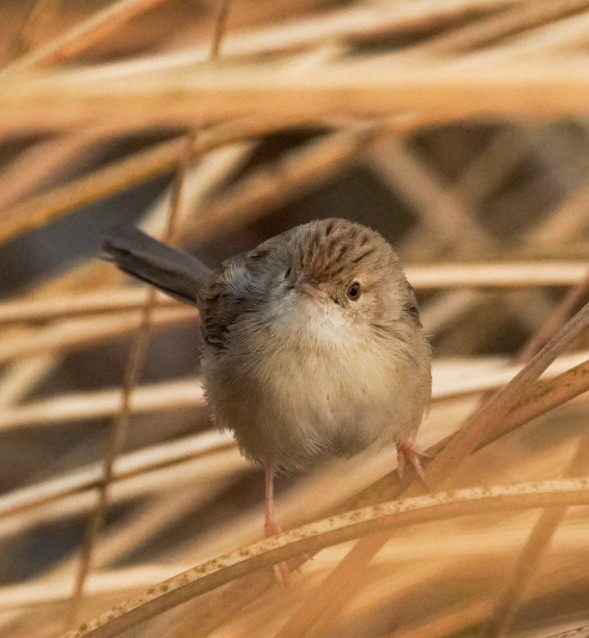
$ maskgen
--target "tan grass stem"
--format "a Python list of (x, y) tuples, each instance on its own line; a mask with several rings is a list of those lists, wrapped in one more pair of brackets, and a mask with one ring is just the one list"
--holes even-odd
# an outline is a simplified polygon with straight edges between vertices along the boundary
[(396, 527), (484, 512), (518, 510), (538, 507), (583, 505), (589, 503), (589, 479), (563, 479), (486, 488), (470, 488), (405, 499), (340, 514), (242, 548), (196, 567), (150, 589), (141, 596), (118, 606), (64, 635), (64, 638), (112, 638), (150, 618), (207, 591), (274, 564), (356, 538), (389, 530)]
[[(121, 455), (115, 465), (115, 482), (121, 482), (153, 472), (221, 453), (235, 446), (232, 437), (215, 432), (207, 432), (152, 446), (146, 449), (131, 453)], [(23, 513), (98, 487), (101, 477), (101, 465), (97, 462), (90, 465), (39, 484), (18, 489), (0, 497), (0, 519)], [(75, 511), (84, 511), (83, 507), (76, 506)]]
[(586, 276), (575, 285), (570, 287), (566, 294), (546, 319), (538, 331), (533, 336), (517, 356), (515, 361), (522, 362), (526, 362), (562, 327), (574, 309), (581, 301), (589, 289), (589, 269)]
[[(81, 207), (128, 188), (144, 180), (172, 171), (181, 158), (184, 147), (183, 138), (178, 138), (154, 146), (112, 163), (89, 174), (12, 205), (3, 211), (0, 222), (0, 243), (7, 242), (21, 235), (74, 212)], [(212, 127), (200, 134), (198, 147), (194, 147), (194, 154), (203, 154), (229, 144), (252, 138), (277, 129), (288, 124), (288, 120), (279, 120), (271, 117), (262, 122), (259, 118), (246, 118)]]
[(50, 354), (31, 358), (16, 362), (10, 366), (0, 380), (0, 404), (3, 409), (9, 409), (13, 406), (16, 406), (37, 382), (45, 375), (46, 371), (51, 364), (53, 356)]
[(402, 140), (385, 140), (375, 147), (370, 156), (371, 165), (393, 192), (402, 193), (425, 224), (438, 235), (442, 244), (454, 243), (461, 237), (465, 246), (477, 246), (479, 250), (492, 245), (492, 240), (477, 221), (471, 211), (439, 182), (437, 178)]
[[(27, 296), (11, 301), (0, 303), (0, 324), (8, 324), (24, 322), (43, 322), (51, 320), (119, 312), (120, 311), (138, 311), (145, 297), (145, 288), (135, 287), (106, 289), (96, 292), (78, 292), (53, 296), (45, 298), (33, 298)], [(159, 292), (157, 295), (158, 307), (180, 307), (176, 301)]]
[[(529, 587), (530, 583), (542, 560), (548, 551), (554, 535), (561, 524), (566, 513), (566, 508), (557, 507), (543, 510), (535, 524), (502, 589), (491, 614), (489, 623), (486, 630), (487, 638), (497, 638), (505, 635), (514, 620), (517, 610)], [(589, 437), (581, 436), (574, 456), (564, 471), (564, 477), (579, 475), (583, 473), (589, 461)]]
[[(102, 570), (91, 575), (88, 584), (88, 596), (95, 596), (107, 595), (118, 592), (125, 592), (129, 590), (140, 590), (173, 575), (179, 570), (166, 566), (147, 565), (145, 566), (121, 568)], [(52, 583), (51, 588), (45, 583), (30, 583), (3, 587), (0, 607), (4, 610), (13, 610), (26, 609), (32, 612), (34, 607), (54, 604), (67, 601), (71, 595), (71, 587), (68, 582)]]
[[(75, 580), (68, 622), (70, 626), (74, 625), (79, 613), (86, 580), (92, 565), (92, 559), (95, 547), (105, 522), (109, 503), (109, 488), (114, 476), (114, 465), (116, 458), (120, 455), (127, 438), (132, 413), (131, 398), (142, 373), (151, 331), (153, 316), (157, 301), (155, 289), (151, 288), (146, 292), (144, 304), (141, 310), (140, 322), (135, 335), (124, 376), (121, 397), (120, 410), (110, 431), (104, 458), (102, 479), (98, 487), (97, 504), (88, 524)], [(184, 142), (185, 148), (172, 192), (170, 212), (167, 219), (163, 237), (163, 241), (170, 241), (174, 234), (180, 213), (184, 185), (190, 162), (194, 140), (191, 134)]]
[[(137, 311), (132, 311), (111, 315), (81, 318), (57, 323), (49, 327), (31, 331), (27, 334), (22, 335), (0, 345), (0, 362), (4, 363), (16, 359), (28, 356), (51, 353), (57, 354), (81, 348), (88, 348), (111, 339), (116, 336), (132, 331), (137, 321)], [(195, 321), (198, 315), (195, 309), (186, 306), (175, 308), (164, 308), (154, 313), (154, 326), (159, 328), (183, 323), (191, 319)]]
[[(527, 0), (448, 0), (442, 4), (431, 0), (415, 0), (410, 3), (389, 5), (378, 2), (367, 2), (325, 11), (308, 17), (302, 16), (295, 21), (234, 32), (228, 35), (224, 44), (224, 56), (229, 58), (257, 56), (281, 52), (292, 52), (330, 45), (334, 42), (345, 43), (362, 41), (388, 34), (426, 31), (433, 26), (448, 26), (467, 18), (488, 13), (497, 9), (527, 4)], [(208, 54), (208, 46), (201, 46), (139, 60), (138, 66), (144, 70), (148, 67), (165, 70), (194, 64), (195, 60), (206, 61)], [(117, 68), (133, 68), (122, 62)]]
[(564, 202), (557, 207), (552, 213), (544, 218), (533, 228), (527, 233), (526, 242), (530, 245), (540, 245), (545, 246), (570, 239), (585, 223), (585, 212), (589, 203), (589, 184), (584, 180), (578, 188), (565, 198)]
[(97, 69), (84, 69), (23, 77), (9, 76), (0, 90), (0, 114), (4, 131), (22, 127), (50, 129), (95, 124), (135, 128), (160, 125), (195, 126), (253, 115), (298, 123), (318, 122), (338, 114), (345, 103), (347, 111), (359, 112), (374, 118), (388, 117), (391, 113), (420, 112), (432, 122), (479, 116), (552, 118), (586, 114), (588, 107), (585, 99), (587, 64), (583, 59), (526, 60), (481, 71), (481, 65), (459, 66), (415, 60), (393, 67), (388, 55), (376, 55), (360, 63), (330, 63), (302, 74), (292, 74), (273, 64), (227, 64), (213, 73), (210, 65), (164, 74), (143, 74), (136, 77), (113, 78), (106, 83)]
[(39, 38), (43, 28), (55, 17), (62, 0), (28, 0), (25, 7), (23, 19), (9, 50), (9, 58), (15, 57), (30, 49), (34, 46), (35, 39)]
[(450, 53), (454, 54), (481, 47), (490, 43), (501, 40), (516, 33), (531, 29), (546, 23), (552, 23), (572, 13), (580, 12), (589, 6), (588, 0), (541, 0), (532, 4), (516, 5), (502, 12), (481, 18), (473, 23), (456, 29), (431, 40), (418, 49), (437, 54)]
[(291, 152), (270, 167), (263, 167), (252, 173), (210, 207), (206, 214), (197, 218), (183, 229), (183, 238), (204, 241), (214, 233), (235, 228), (258, 219), (271, 207), (276, 207), (291, 200), (294, 196), (316, 188), (346, 165), (353, 161), (381, 135), (403, 135), (423, 125), (425, 121), (421, 113), (409, 113), (325, 136)]
[(62, 35), (44, 44), (32, 51), (24, 54), (5, 69), (4, 72), (11, 72), (20, 71), (28, 67), (55, 64), (74, 57), (119, 29), (126, 23), (138, 15), (161, 4), (164, 0), (120, 0), (111, 4), (101, 11), (94, 14)]
[(589, 626), (583, 626), (569, 630), (568, 630), (547, 636), (547, 638), (589, 638)]
[(24, 151), (16, 157), (0, 174), (0, 207), (4, 208), (25, 196), (32, 190), (38, 190), (48, 185), (94, 146), (99, 142), (103, 142), (108, 135), (99, 128), (92, 128), (85, 131), (75, 132), (59, 135), (48, 140), (39, 142), (31, 148)]

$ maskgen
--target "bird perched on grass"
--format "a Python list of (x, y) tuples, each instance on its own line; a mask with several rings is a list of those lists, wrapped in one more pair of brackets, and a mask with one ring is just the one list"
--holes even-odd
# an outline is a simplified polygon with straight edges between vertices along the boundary
[(280, 532), (273, 515), (273, 476), (279, 472), (305, 471), (323, 459), (335, 456), (351, 456), (371, 447), (397, 446), (400, 472), (406, 458), (423, 479), (423, 475), (413, 443), (431, 395), (431, 351), (420, 322), (414, 293), (391, 246), (374, 230), (346, 220), (331, 218), (300, 225), (268, 240), (251, 250), (228, 259), (215, 271), (211, 271), (196, 258), (158, 242), (135, 229), (115, 230), (103, 241), (104, 256), (126, 272), (199, 309), (203, 342), (202, 381), (217, 426), (232, 430), (243, 455), (266, 470), (265, 531), (268, 536)]

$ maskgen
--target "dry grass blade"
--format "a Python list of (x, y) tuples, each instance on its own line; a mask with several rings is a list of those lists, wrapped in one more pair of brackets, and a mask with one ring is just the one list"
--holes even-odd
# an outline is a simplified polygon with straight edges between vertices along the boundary
[(560, 328), (565, 322), (568, 317), (589, 289), (589, 271), (583, 280), (579, 281), (577, 285), (571, 287), (565, 296), (548, 317), (542, 326), (517, 356), (517, 361), (522, 362), (528, 361)]
[(209, 208), (206, 216), (200, 216), (184, 228), (183, 237), (204, 241), (221, 230), (226, 231), (258, 219), (271, 205), (276, 207), (309, 188), (316, 188), (343, 166), (353, 161), (382, 134), (395, 136), (406, 134), (424, 124), (424, 117), (418, 113), (412, 113), (341, 132), (337, 132), (311, 142), (289, 154), (277, 164), (262, 168), (252, 174)]
[(88, 524), (80, 557), (79, 565), (76, 575), (67, 625), (71, 626), (76, 623), (78, 617), (86, 579), (91, 567), (91, 563), (94, 549), (98, 536), (103, 528), (107, 513), (110, 485), (114, 477), (114, 464), (122, 449), (128, 435), (131, 413), (131, 395), (139, 379), (145, 358), (151, 326), (151, 318), (155, 303), (155, 291), (151, 288), (147, 293), (138, 328), (131, 349), (123, 381), (120, 410), (110, 430), (104, 460), (101, 480), (98, 487), (97, 502)]
[(491, 241), (487, 234), (474, 219), (472, 214), (452, 194), (447, 192), (412, 151), (401, 140), (379, 144), (371, 155), (372, 165), (393, 188), (404, 194), (418, 212), (445, 242), (455, 242), (458, 236), (464, 236), (464, 244), (475, 246), (480, 250), (490, 245)]
[[(56, 296), (45, 299), (34, 299), (26, 298), (0, 303), (0, 324), (7, 324), (23, 322), (41, 322), (53, 319), (118, 312), (140, 309), (145, 297), (145, 290), (138, 288), (124, 288), (119, 289), (110, 289), (98, 292), (80, 293)], [(157, 299), (158, 308), (169, 306), (178, 307), (178, 302), (158, 292)]]
[[(0, 243), (7, 242), (21, 235), (76, 211), (82, 206), (96, 201), (156, 176), (172, 171), (181, 159), (185, 147), (183, 138), (177, 138), (140, 152), (113, 163), (92, 173), (13, 205), (2, 212), (0, 223)], [(203, 154), (233, 142), (239, 142), (277, 129), (285, 125), (289, 120), (270, 118), (263, 122), (258, 118), (247, 118), (212, 127), (200, 134), (198, 146), (194, 146), (194, 154)]]
[(26, 4), (25, 11), (21, 26), (18, 31), (10, 48), (10, 58), (20, 55), (22, 52), (32, 48), (35, 38), (37, 38), (43, 27), (54, 17), (62, 0), (29, 0)]
[[(88, 595), (95, 596), (135, 590), (139, 591), (178, 572), (178, 569), (168, 567), (150, 566), (143, 567), (123, 568), (100, 571), (90, 576), (88, 584)], [(49, 587), (45, 583), (11, 586), (2, 588), (2, 595), (0, 606), (3, 610), (12, 610), (21, 608), (33, 611), (34, 607), (59, 603), (67, 601), (71, 594), (71, 588), (68, 582), (54, 583)]]
[(85, 131), (62, 136), (39, 142), (30, 149), (24, 152), (0, 173), (0, 207), (3, 208), (26, 195), (33, 189), (38, 189), (50, 183), (52, 179), (86, 153), (99, 141), (104, 140), (105, 136), (102, 130), (98, 128)]
[[(114, 482), (122, 481), (160, 469), (188, 462), (229, 449), (235, 446), (233, 439), (227, 435), (214, 432), (181, 438), (170, 443), (161, 444), (142, 450), (120, 456), (115, 463)], [(12, 516), (68, 497), (74, 494), (94, 489), (101, 484), (101, 467), (98, 462), (86, 467), (82, 467), (75, 471), (37, 485), (19, 489), (0, 497), (0, 518)]]
[(566, 509), (562, 508), (554, 508), (543, 511), (533, 529), (524, 548), (520, 554), (517, 562), (509, 576), (508, 582), (494, 608), (490, 612), (491, 619), (485, 632), (485, 636), (492, 638), (505, 635), (515, 616), (526, 590), (526, 588), (536, 571), (542, 558), (547, 551), (552, 538), (561, 523)]
[(221, 0), (217, 18), (215, 21), (214, 30), (210, 48), (210, 54), (209, 56), (211, 61), (215, 60), (218, 58), (220, 51), (221, 43), (225, 34), (230, 9), (233, 0)]
[(483, 46), (522, 31), (534, 28), (539, 25), (555, 21), (572, 13), (581, 11), (589, 6), (587, 0), (543, 0), (530, 4), (515, 6), (501, 13), (479, 20), (472, 24), (436, 38), (417, 48), (431, 53), (457, 53)]
[(170, 171), (178, 160), (184, 147), (182, 138), (163, 143), (155, 147), (123, 159), (90, 174), (41, 194), (34, 196), (3, 211), (0, 226), (0, 242), (5, 242), (59, 218), (66, 214), (74, 212), (80, 207), (117, 192), (156, 175)]
[[(492, 613), (486, 634), (490, 638), (495, 638), (506, 634), (515, 616), (518, 607), (525, 594), (531, 580), (548, 549), (554, 535), (561, 523), (567, 511), (563, 507), (544, 510), (535, 524), (529, 537), (507, 581)], [(565, 477), (583, 473), (589, 461), (589, 438), (585, 436), (581, 438), (574, 456), (564, 473)]]
[(589, 185), (584, 181), (560, 206), (543, 220), (528, 234), (527, 241), (532, 245), (538, 244), (545, 246), (568, 239), (586, 223), (585, 213), (589, 200)]
[(587, 504), (589, 500), (589, 479), (565, 479), (486, 488), (471, 488), (406, 499), (369, 507), (335, 516), (262, 541), (227, 554), (192, 569), (147, 591), (144, 595), (116, 607), (75, 630), (65, 634), (63, 638), (112, 638), (146, 620), (191, 598), (255, 571), (294, 557), (317, 552), (321, 549), (356, 538), (401, 526), (483, 512), (515, 510), (549, 506), (567, 506)]
[(20, 71), (28, 67), (54, 64), (74, 57), (117, 30), (127, 22), (143, 12), (153, 8), (166, 0), (119, 0), (102, 11), (95, 14), (63, 35), (47, 43), (16, 60), (3, 72), (11, 72)]
[(457, 609), (450, 610), (442, 616), (431, 621), (414, 626), (410, 626), (398, 629), (391, 634), (389, 638), (445, 638), (463, 630), (466, 627), (474, 625), (487, 616), (491, 608), (490, 602), (486, 601), (482, 601), (477, 604), (467, 605), (462, 605)]
[(532, 386), (516, 404), (505, 419), (484, 443), (488, 443), (503, 434), (570, 400), (585, 391), (589, 382), (589, 360), (564, 373), (552, 381), (545, 381)]
[[(116, 420), (111, 429), (104, 461), (103, 477), (99, 487), (97, 504), (89, 523), (80, 559), (80, 563), (74, 586), (69, 624), (73, 626), (78, 616), (86, 579), (91, 567), (92, 557), (98, 536), (104, 524), (108, 505), (108, 489), (114, 477), (114, 464), (122, 449), (128, 434), (132, 409), (131, 400), (132, 394), (139, 380), (144, 363), (151, 329), (153, 312), (156, 306), (156, 289), (149, 289), (146, 295), (137, 331), (132, 346), (123, 382), (120, 411)], [(167, 220), (163, 239), (169, 241), (175, 232), (182, 202), (183, 187), (188, 169), (194, 143), (193, 137), (189, 136), (184, 142), (185, 147), (172, 194), (171, 208)]]
[(1, 379), (0, 386), (0, 404), (5, 409), (9, 409), (10, 406), (18, 403), (45, 374), (52, 358), (51, 355), (41, 355), (15, 364)]
[(0, 89), (1, 130), (70, 128), (93, 123), (134, 129), (150, 126), (195, 126), (254, 115), (289, 120), (292, 124), (317, 123), (341, 113), (341, 104), (349, 111), (376, 118), (388, 117), (392, 113), (419, 112), (433, 123), (460, 117), (505, 116), (532, 116), (539, 118), (587, 115), (587, 63), (584, 59), (564, 60), (521, 61), (481, 72), (480, 65), (465, 66), (434, 64), (415, 60), (393, 67), (389, 55), (380, 55), (355, 64), (325, 64), (304, 74), (292, 74), (275, 65), (225, 64), (213, 73), (210, 64), (189, 70), (176, 70), (163, 76), (158, 73), (112, 79), (107, 83), (99, 70), (87, 69), (24, 77), (8, 76)]
[(524, 391), (532, 385), (556, 357), (578, 337), (589, 326), (589, 304), (587, 304), (540, 350), (511, 382), (501, 389), (480, 408), (451, 441), (442, 454), (435, 458), (427, 471), (428, 481), (435, 485), (440, 484), (451, 472), (461, 458), (469, 454), (488, 438), (508, 413), (519, 401)]
[[(112, 315), (88, 317), (60, 322), (22, 334), (0, 345), (0, 362), (4, 363), (27, 355), (32, 356), (49, 353), (62, 354), (78, 349), (82, 349), (90, 347), (94, 344), (102, 343), (133, 330), (137, 324), (137, 311), (116, 313)], [(198, 315), (194, 308), (185, 307), (163, 308), (154, 313), (153, 327), (161, 327), (181, 324), (196, 319)]]
[[(317, 48), (337, 42), (346, 43), (367, 40), (387, 34), (392, 35), (400, 33), (427, 31), (433, 25), (440, 28), (471, 17), (492, 12), (499, 8), (526, 4), (526, 0), (446, 0), (443, 4), (426, 0), (415, 0), (410, 3), (397, 3), (393, 5), (379, 2), (363, 2), (356, 5), (339, 7), (283, 24), (267, 26), (229, 34), (224, 44), (224, 56), (229, 57), (244, 57)], [(208, 47), (201, 46), (183, 51), (165, 54), (154, 60), (141, 60), (136, 64), (144, 70), (155, 67), (162, 70), (191, 65), (197, 60), (204, 61), (208, 55)]]
[(499, 188), (501, 184), (508, 176), (522, 161), (528, 149), (524, 135), (519, 134), (518, 130), (510, 126), (496, 134), (485, 148), (471, 162), (452, 189), (456, 196), (471, 206), (478, 204), (493, 192)]
[(408, 278), (416, 289), (423, 290), (442, 288), (526, 288), (538, 286), (553, 286), (582, 285), (587, 273), (587, 265), (585, 261), (573, 262), (539, 261), (497, 263), (490, 262), (484, 264), (470, 263), (462, 265), (456, 264), (438, 264), (434, 267), (422, 266), (411, 266), (406, 269)]
[[(44, 400), (24, 403), (11, 408), (7, 407), (0, 416), (0, 431), (33, 425), (37, 427), (58, 426), (81, 420), (105, 417), (111, 417), (116, 414), (120, 406), (120, 391), (116, 389), (92, 392), (65, 394)], [(178, 382), (165, 382), (140, 386), (136, 390), (132, 399), (132, 406), (134, 414), (141, 414), (199, 407), (205, 405), (205, 399), (198, 379), (191, 378)]]
[(495, 46), (475, 51), (456, 59), (456, 64), (462, 67), (475, 66), (499, 66), (520, 61), (529, 61), (539, 56), (557, 55), (567, 53), (573, 53), (584, 46), (589, 17), (586, 11), (582, 11), (535, 28), (528, 32), (509, 37), (504, 43), (500, 42)]
[(545, 638), (585, 638), (589, 637), (589, 626), (585, 626), (562, 632), (548, 636)]

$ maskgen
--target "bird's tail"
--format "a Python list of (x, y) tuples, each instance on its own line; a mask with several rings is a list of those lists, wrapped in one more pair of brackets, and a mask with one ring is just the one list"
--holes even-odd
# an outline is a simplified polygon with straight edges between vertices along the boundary
[(170, 247), (163, 243), (152, 238), (135, 228), (118, 226), (110, 230), (104, 235), (102, 249), (102, 258), (115, 263), (118, 268), (134, 277), (150, 284), (172, 297), (196, 306), (198, 290), (211, 274), (211, 270), (196, 258), (186, 253)]

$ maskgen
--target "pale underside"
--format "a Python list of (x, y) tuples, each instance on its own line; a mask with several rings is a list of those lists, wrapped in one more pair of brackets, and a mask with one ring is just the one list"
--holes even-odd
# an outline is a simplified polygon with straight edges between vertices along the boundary
[(218, 425), (233, 430), (243, 454), (253, 461), (283, 471), (303, 470), (330, 456), (351, 456), (373, 445), (380, 447), (411, 440), (419, 425), (430, 394), (429, 347), (420, 330), (416, 339), (414, 324), (399, 322), (394, 336), (376, 338), (369, 334), (370, 326), (350, 322), (343, 309), (332, 302), (325, 304), (292, 290), (285, 297), (272, 322), (262, 322), (257, 315), (246, 316), (231, 329), (231, 347), (222, 352), (205, 349), (203, 362), (207, 393)]

